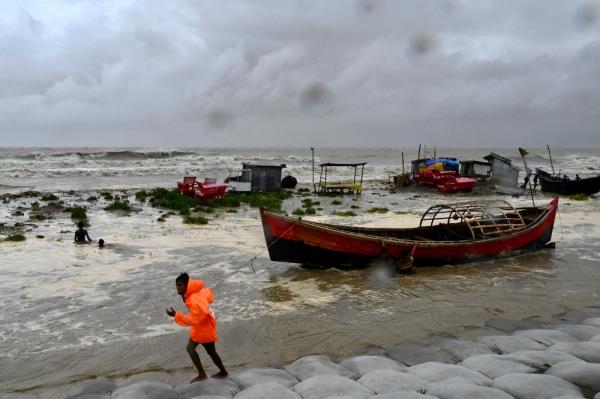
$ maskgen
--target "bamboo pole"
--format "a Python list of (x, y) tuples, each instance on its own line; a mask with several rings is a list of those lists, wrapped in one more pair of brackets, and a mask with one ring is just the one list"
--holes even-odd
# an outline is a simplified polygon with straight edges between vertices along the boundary
[(552, 157), (549, 145), (547, 143), (547, 147), (549, 154), (550, 161), (553, 175), (555, 174), (554, 168), (553, 165)]
[(315, 182), (315, 173), (314, 154), (314, 149), (315, 148), (311, 147), (312, 161), (312, 177), (313, 189), (313, 193), (315, 193), (317, 192)]
[(404, 158), (404, 154), (403, 152), (401, 153), (402, 157), (402, 172), (404, 175), (405, 171), (405, 165)]

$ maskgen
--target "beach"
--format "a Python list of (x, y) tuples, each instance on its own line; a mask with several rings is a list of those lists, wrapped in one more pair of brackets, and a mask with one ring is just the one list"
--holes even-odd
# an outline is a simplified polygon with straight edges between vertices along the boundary
[[(178, 214), (163, 217), (168, 211), (135, 198), (136, 192), (157, 187), (173, 188), (184, 175), (224, 179), (245, 161), (287, 164), (282, 173), (297, 177), (300, 189), (312, 187), (311, 153), (305, 149), (12, 149), (0, 149), (0, 179), (2, 238), (19, 229), (27, 239), (22, 242), (0, 242), (0, 327), (0, 392), (24, 392), (44, 398), (63, 398), (72, 386), (101, 375), (121, 385), (144, 379), (179, 384), (189, 380), (194, 373), (185, 349), (188, 332), (171, 322), (164, 308), (185, 309), (173, 286), (175, 277), (183, 270), (215, 287), (214, 309), (218, 319), (219, 351), (227, 367), (234, 371), (250, 367), (283, 365), (312, 353), (342, 358), (372, 347), (389, 348), (401, 342), (418, 342), (440, 333), (468, 339), (480, 335), (486, 320), (496, 317), (524, 320), (549, 319), (557, 313), (599, 306), (600, 254), (599, 198), (595, 195), (584, 201), (561, 198), (552, 240), (557, 247), (515, 257), (459, 265), (418, 269), (416, 274), (382, 279), (367, 268), (358, 270), (308, 270), (296, 264), (270, 262), (257, 209), (245, 204), (231, 212), (221, 208), (207, 215), (208, 225), (185, 225)], [(487, 192), (447, 195), (423, 188), (390, 190), (388, 175), (402, 172), (400, 153), (408, 160), (417, 158), (415, 149), (317, 149), (317, 162), (367, 162), (363, 195), (313, 198), (322, 209), (305, 218), (329, 223), (393, 227), (418, 225), (420, 214), (432, 205), (449, 201), (503, 199), (517, 205), (531, 206), (530, 194), (513, 197)], [(74, 224), (68, 212), (58, 211), (31, 218), (33, 203), (45, 206), (42, 196), (52, 194), (66, 207), (85, 206), (89, 222), (88, 230), (94, 242), (88, 245), (73, 245)], [(553, 150), (554, 168), (566, 174), (597, 175), (600, 165), (599, 150)], [(515, 149), (436, 149), (437, 154), (477, 160), (492, 151), (511, 158), (518, 167), (522, 165)], [(135, 211), (115, 212), (104, 210), (112, 202), (103, 193), (128, 199)], [(549, 167), (547, 154), (542, 150), (530, 150), (530, 167)], [(281, 207), (288, 213), (301, 206), (302, 197), (295, 190)], [(533, 199), (540, 205), (550, 201), (551, 195), (536, 192)], [(333, 211), (353, 209), (355, 217), (334, 216)], [(374, 207), (388, 208), (386, 213), (367, 212)], [(106, 240), (105, 249), (96, 246), (99, 238)]]

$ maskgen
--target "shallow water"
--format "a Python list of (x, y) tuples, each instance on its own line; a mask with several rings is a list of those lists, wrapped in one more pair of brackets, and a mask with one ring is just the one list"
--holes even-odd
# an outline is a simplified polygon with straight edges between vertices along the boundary
[[(184, 350), (187, 334), (164, 314), (165, 307), (184, 308), (174, 289), (174, 277), (183, 270), (213, 286), (241, 266), (241, 270), (216, 287), (214, 308), (219, 321), (219, 352), (231, 369), (252, 365), (281, 364), (306, 354), (319, 353), (342, 356), (372, 345), (387, 347), (402, 341), (422, 339), (435, 332), (465, 336), (479, 328), (489, 317), (544, 318), (561, 311), (600, 304), (597, 288), (600, 282), (599, 199), (595, 197), (585, 202), (562, 199), (553, 237), (557, 248), (505, 259), (452, 266), (419, 269), (417, 274), (386, 279), (373, 268), (349, 271), (303, 269), (297, 265), (269, 261), (257, 209), (243, 208), (237, 213), (218, 212), (207, 226), (182, 225), (180, 216), (170, 216), (165, 223), (155, 222), (161, 211), (145, 205), (140, 212), (124, 216), (104, 211), (102, 199), (88, 210), (91, 238), (104, 238), (109, 245), (101, 250), (93, 245), (73, 245), (73, 225), (66, 212), (29, 228), (25, 243), (0, 243), (0, 366), (0, 391), (35, 389), (50, 398), (57, 386), (99, 375), (118, 377), (147, 371), (188, 369), (191, 365)], [(343, 196), (341, 206), (330, 205), (333, 198), (319, 198), (324, 215), (310, 218), (335, 223), (388, 226), (409, 226), (418, 224), (418, 215), (430, 205), (450, 200), (473, 199), (472, 195), (444, 196), (435, 192), (402, 191), (391, 195), (383, 184), (371, 183), (362, 197)], [(9, 223), (28, 221), (28, 215), (12, 217), (12, 210), (20, 204), (27, 208), (33, 199), (22, 198), (0, 207), (0, 218)], [(344, 218), (329, 215), (334, 209), (350, 209), (351, 205), (360, 206), (358, 217)], [(57, 193), (67, 204), (79, 202), (90, 193)], [(531, 203), (528, 197), (515, 198), (492, 195), (522, 206)], [(391, 210), (386, 215), (366, 213), (367, 208), (385, 206)], [(301, 198), (295, 197), (284, 203), (288, 212), (299, 206)], [(547, 203), (549, 196), (536, 194), (536, 203)], [(255, 274), (247, 263), (258, 254), (253, 263)]]

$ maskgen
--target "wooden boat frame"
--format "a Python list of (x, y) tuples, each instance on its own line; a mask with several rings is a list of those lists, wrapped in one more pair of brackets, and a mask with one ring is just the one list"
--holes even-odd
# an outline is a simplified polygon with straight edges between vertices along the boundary
[[(430, 226), (442, 223), (448, 224), (457, 223), (463, 223), (469, 228), (473, 240), (476, 240), (478, 236), (491, 237), (504, 235), (516, 231), (522, 230), (525, 226), (525, 222), (522, 216), (516, 208), (506, 201), (500, 200), (494, 200), (490, 201), (470, 202), (463, 202), (451, 204), (440, 204), (430, 207), (423, 215), (420, 222), (420, 227), (424, 227), (428, 221)], [(497, 214), (493, 212), (494, 208), (504, 212)]]

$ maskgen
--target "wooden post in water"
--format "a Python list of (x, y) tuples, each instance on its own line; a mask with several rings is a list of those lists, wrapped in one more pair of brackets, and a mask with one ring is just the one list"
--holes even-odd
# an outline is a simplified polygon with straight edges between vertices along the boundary
[(555, 174), (551, 153), (549, 145), (547, 143), (547, 148), (549, 153), (549, 157), (551, 165), (553, 175)]
[[(411, 162), (411, 176), (415, 177), (414, 176), (416, 172), (414, 167), (415, 163), (413, 162)], [(420, 159), (421, 145), (420, 143), (418, 149), (418, 153), (417, 160), (419, 160)], [(418, 163), (417, 164), (418, 166)]]
[(313, 189), (313, 193), (316, 193), (315, 177), (315, 173), (314, 156), (314, 149), (315, 148), (311, 147), (312, 161), (312, 177)]
[(401, 152), (402, 160), (402, 171), (403, 175), (405, 173), (405, 169), (404, 154), (405, 153)]

